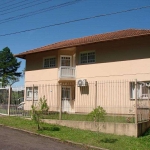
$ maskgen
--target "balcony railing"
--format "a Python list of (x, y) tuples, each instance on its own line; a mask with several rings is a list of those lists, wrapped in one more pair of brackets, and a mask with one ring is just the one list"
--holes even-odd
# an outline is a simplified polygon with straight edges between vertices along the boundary
[(59, 69), (59, 77), (62, 78), (75, 78), (75, 67), (71, 67), (61, 66)]

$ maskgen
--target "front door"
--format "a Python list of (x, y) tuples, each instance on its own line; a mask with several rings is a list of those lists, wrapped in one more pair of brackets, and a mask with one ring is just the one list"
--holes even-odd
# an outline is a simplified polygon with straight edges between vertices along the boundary
[(63, 86), (62, 89), (62, 112), (70, 112), (71, 104), (70, 106), (71, 94), (71, 87), (69, 86)]

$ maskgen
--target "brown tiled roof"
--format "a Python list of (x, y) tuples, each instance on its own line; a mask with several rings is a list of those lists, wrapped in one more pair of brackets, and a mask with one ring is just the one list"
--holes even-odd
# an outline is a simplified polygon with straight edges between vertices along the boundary
[(136, 37), (139, 36), (150, 35), (150, 30), (146, 30), (132, 29), (126, 29), (128, 30), (123, 30), (107, 33), (94, 35), (85, 37), (79, 38), (68, 40), (63, 41), (52, 44), (38, 48), (31, 50), (20, 53), (15, 55), (16, 57), (23, 58), (27, 55), (35, 53), (42, 52), (46, 51), (59, 49), (63, 48), (67, 48), (82, 45), (89, 44), (99, 42), (109, 41), (114, 40), (126, 38)]

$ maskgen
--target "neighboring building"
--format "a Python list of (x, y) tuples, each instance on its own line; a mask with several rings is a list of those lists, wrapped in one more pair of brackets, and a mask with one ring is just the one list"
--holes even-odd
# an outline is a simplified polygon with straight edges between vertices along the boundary
[[(60, 100), (62, 100), (62, 110), (70, 112), (89, 112), (96, 106), (101, 105), (110, 113), (118, 113), (127, 114), (131, 112), (130, 107), (134, 105), (134, 93), (135, 91), (133, 83), (135, 79), (149, 83), (150, 79), (150, 30), (126, 29), (128, 30), (124, 30), (108, 33), (100, 34), (59, 42), (31, 50), (15, 55), (15, 56), (26, 60), (25, 83), (26, 88), (25, 109), (31, 109), (33, 86), (34, 83), (34, 99), (36, 100), (45, 95), (51, 110), (59, 112)], [(145, 93), (145, 99), (147, 99), (147, 92), (142, 94), (142, 85), (138, 87), (142, 97)], [(120, 83), (117, 87), (113, 84), (116, 80)], [(121, 107), (123, 104), (126, 108), (119, 110), (117, 106)], [(119, 96), (114, 97), (114, 92), (118, 92)], [(102, 83), (109, 83), (109, 85), (103, 87)], [(95, 91), (95, 84), (99, 84)], [(126, 81), (129, 80), (121, 85), (121, 81)], [(79, 84), (86, 84), (83, 87)], [(100, 83), (94, 81), (102, 81)], [(98, 94), (94, 94), (96, 90)], [(106, 91), (109, 87), (109, 92)], [(109, 106), (109, 109), (106, 107)], [(133, 80), (133, 82), (129, 81)]]

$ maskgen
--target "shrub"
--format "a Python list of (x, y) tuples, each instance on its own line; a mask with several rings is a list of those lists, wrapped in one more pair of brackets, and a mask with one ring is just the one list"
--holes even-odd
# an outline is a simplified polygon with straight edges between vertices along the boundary
[(92, 120), (96, 122), (103, 121), (104, 121), (104, 120), (106, 113), (106, 112), (103, 108), (103, 107), (98, 106), (98, 107), (93, 110), (93, 111), (88, 114), (91, 119)]
[(38, 131), (40, 128), (40, 123), (42, 122), (43, 114), (46, 114), (44, 113), (48, 112), (49, 108), (47, 104), (47, 100), (45, 99), (45, 95), (43, 98), (40, 98), (39, 103), (36, 105), (32, 105), (32, 120), (34, 120), (37, 125)]

